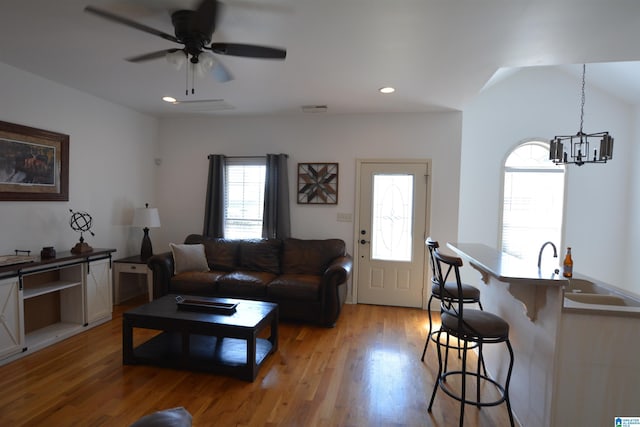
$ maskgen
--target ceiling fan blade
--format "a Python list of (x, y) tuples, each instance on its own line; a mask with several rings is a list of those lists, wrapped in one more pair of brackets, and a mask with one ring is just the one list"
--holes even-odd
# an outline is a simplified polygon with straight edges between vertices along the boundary
[(127, 61), (136, 63), (163, 58), (169, 53), (173, 53), (182, 49), (166, 49), (163, 50), (152, 52), (133, 57), (126, 58)]
[(217, 81), (222, 83), (227, 82), (233, 80), (233, 77), (229, 71), (220, 60), (216, 60), (211, 72), (213, 76)]
[(193, 14), (189, 24), (191, 30), (200, 34), (206, 37), (209, 42), (215, 30), (218, 14), (218, 8), (219, 4), (217, 0), (203, 0)]
[(125, 25), (162, 38), (176, 43), (180, 43), (176, 37), (172, 35), (163, 32), (139, 23), (104, 10), (99, 9), (92, 6), (87, 6), (83, 11), (93, 14), (111, 21)]
[(269, 59), (278, 59), (282, 60), (286, 58), (286, 50), (278, 48), (263, 46), (245, 44), (231, 43), (212, 43), (209, 49), (218, 54), (245, 57)]

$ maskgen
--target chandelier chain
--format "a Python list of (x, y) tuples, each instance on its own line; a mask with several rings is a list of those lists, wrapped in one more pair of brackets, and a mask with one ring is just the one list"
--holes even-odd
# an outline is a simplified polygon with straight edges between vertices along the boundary
[(585, 99), (585, 80), (586, 68), (586, 64), (583, 64), (582, 80), (581, 93), (581, 104), (580, 125), (580, 134), (584, 133), (583, 132), (584, 113)]

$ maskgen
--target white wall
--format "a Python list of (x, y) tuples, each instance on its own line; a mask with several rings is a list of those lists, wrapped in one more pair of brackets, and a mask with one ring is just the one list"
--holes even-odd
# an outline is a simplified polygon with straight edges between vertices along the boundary
[[(630, 164), (629, 169), (629, 192), (628, 237), (628, 246), (624, 260), (626, 267), (625, 269), (627, 277), (628, 289), (640, 295), (640, 278), (638, 278), (638, 268), (636, 262), (640, 257), (640, 169), (636, 165), (640, 164), (640, 144), (637, 142), (633, 144), (633, 149), (629, 159)], [(638, 141), (640, 138), (640, 108), (636, 108), (634, 112), (633, 133), (633, 141)]]
[(85, 234), (85, 239), (92, 247), (117, 249), (116, 257), (131, 255), (139, 251), (142, 231), (128, 227), (134, 207), (142, 206), (145, 201), (153, 203), (155, 166), (153, 162), (158, 125), (158, 120), (0, 63), (0, 120), (70, 135), (69, 202), (28, 202), (0, 201), (0, 227), (2, 234), (0, 241), (0, 255), (12, 253), (15, 248), (29, 250), (38, 255), (43, 246), (54, 246), (57, 251), (69, 251), (81, 236), (69, 227), (70, 209), (86, 211), (92, 215), (94, 237)]
[[(300, 238), (342, 238), (347, 244), (349, 252), (353, 253), (354, 223), (337, 222), (337, 213), (355, 213), (356, 158), (430, 158), (433, 162), (431, 233), (442, 240), (455, 240), (457, 236), (458, 187), (461, 132), (461, 114), (456, 112), (439, 114), (343, 115), (313, 115), (218, 118), (205, 117), (173, 119), (166, 119), (161, 122), (160, 143), (160, 155), (162, 162), (159, 168), (157, 194), (162, 224), (161, 229), (153, 230), (154, 251), (168, 250), (168, 242), (182, 242), (188, 233), (202, 233), (208, 162), (207, 155), (216, 153), (232, 156), (289, 153), (289, 168), (292, 227), (292, 236)], [(339, 162), (339, 205), (297, 205), (295, 194), (298, 162)]]
[[(522, 70), (485, 90), (464, 110), (459, 228), (459, 241), (484, 243), (498, 248), (502, 168), (506, 154), (524, 140), (535, 138), (549, 139), (556, 135), (574, 134), (579, 130), (580, 80), (553, 68), (535, 67)], [(568, 166), (566, 190), (566, 226), (564, 246), (572, 246), (575, 271), (627, 289), (633, 288), (624, 266), (633, 263), (633, 259), (623, 258), (629, 243), (628, 234), (630, 221), (634, 221), (630, 208), (631, 155), (634, 144), (633, 111), (629, 105), (609, 96), (589, 85), (587, 68), (587, 81), (584, 132), (610, 131), (615, 138), (614, 157), (611, 162), (603, 165)]]

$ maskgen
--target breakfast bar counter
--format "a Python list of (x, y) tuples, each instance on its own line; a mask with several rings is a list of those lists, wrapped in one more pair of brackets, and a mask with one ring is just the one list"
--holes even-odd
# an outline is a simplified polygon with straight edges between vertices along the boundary
[[(539, 270), (535, 262), (527, 262), (482, 244), (472, 243), (448, 243), (448, 248), (463, 259), (465, 265), (462, 269), (463, 281), (480, 287), (483, 308), (505, 319), (510, 324), (510, 338), (515, 354), (515, 363), (510, 386), (510, 396), (514, 414), (521, 426), (612, 425), (615, 416), (640, 416), (640, 371), (637, 367), (637, 355), (640, 351), (639, 337), (640, 323), (640, 307), (609, 306), (578, 304), (568, 298), (573, 281), (594, 284), (578, 274), (579, 279), (568, 280), (555, 272), (555, 267)], [(488, 346), (483, 351), (486, 365), (491, 375), (500, 382), (504, 382), (508, 365), (508, 355), (499, 348), (493, 349)]]

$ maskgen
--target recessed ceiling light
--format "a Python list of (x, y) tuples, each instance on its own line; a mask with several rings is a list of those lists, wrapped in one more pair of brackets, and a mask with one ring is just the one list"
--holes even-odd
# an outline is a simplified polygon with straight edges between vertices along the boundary
[(176, 103), (177, 100), (174, 98), (170, 96), (165, 96), (161, 99), (164, 101), (170, 103)]
[(389, 94), (395, 92), (395, 88), (391, 87), (383, 87), (379, 89), (379, 93), (380, 92), (384, 94)]

